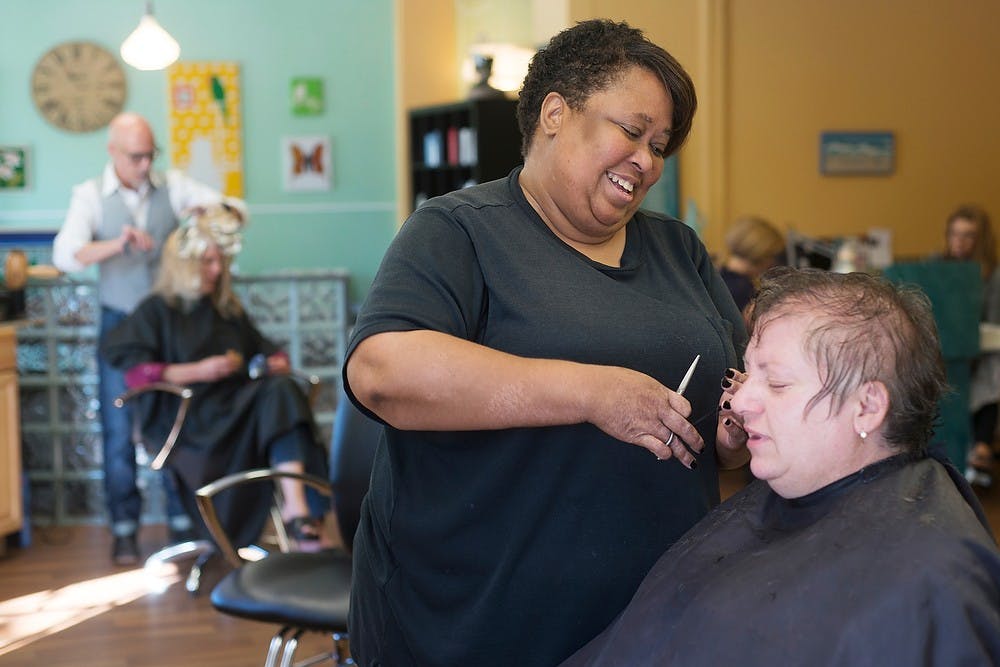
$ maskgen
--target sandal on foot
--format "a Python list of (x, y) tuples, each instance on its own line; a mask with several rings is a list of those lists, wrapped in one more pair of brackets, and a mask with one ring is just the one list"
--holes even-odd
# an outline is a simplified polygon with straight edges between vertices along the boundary
[(298, 542), (319, 542), (321, 535), (321, 531), (322, 525), (320, 519), (308, 516), (294, 517), (288, 521), (284, 522), (284, 527), (288, 537)]

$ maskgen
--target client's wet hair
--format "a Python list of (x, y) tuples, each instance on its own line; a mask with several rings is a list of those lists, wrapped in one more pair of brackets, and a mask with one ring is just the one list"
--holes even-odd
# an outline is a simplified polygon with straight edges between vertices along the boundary
[(947, 387), (938, 333), (928, 297), (915, 286), (897, 286), (884, 279), (861, 273), (838, 274), (820, 270), (777, 267), (764, 274), (759, 291), (751, 307), (750, 324), (753, 337), (759, 337), (770, 322), (785, 316), (805, 316), (810, 321), (803, 343), (804, 350), (817, 364), (823, 388), (809, 401), (808, 410), (828, 396), (831, 400), (831, 412), (839, 411), (847, 395), (867, 382), (876, 381), (885, 385), (890, 399), (883, 438), (890, 446), (915, 453), (925, 452), (938, 412), (938, 400)]

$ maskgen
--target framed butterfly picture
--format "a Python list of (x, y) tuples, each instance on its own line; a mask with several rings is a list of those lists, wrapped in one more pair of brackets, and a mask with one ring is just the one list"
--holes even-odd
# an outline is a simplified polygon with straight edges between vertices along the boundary
[(283, 177), (283, 189), (288, 192), (329, 191), (332, 185), (332, 168), (331, 145), (329, 137), (323, 136), (300, 136), (296, 137), (284, 137), (281, 141)]

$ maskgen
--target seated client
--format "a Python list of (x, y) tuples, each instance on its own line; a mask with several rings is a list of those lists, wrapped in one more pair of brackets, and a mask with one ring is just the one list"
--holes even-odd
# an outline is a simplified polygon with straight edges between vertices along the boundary
[[(126, 382), (131, 389), (160, 380), (190, 386), (194, 394), (176, 446), (167, 461), (189, 492), (224, 475), (243, 470), (266, 467), (326, 476), (325, 453), (319, 440), (306, 395), (290, 374), (288, 357), (254, 327), (231, 288), (230, 261), (241, 248), (240, 219), (221, 205), (197, 211), (190, 221), (171, 234), (164, 245), (160, 272), (151, 295), (108, 336), (102, 351), (113, 365), (126, 371)], [(221, 522), (238, 547), (258, 538), (273, 498), (254, 484), (221, 493), (215, 501)], [(317, 546), (322, 526), (320, 506), (311, 516), (304, 486), (298, 481), (281, 480), (282, 516), (291, 537), (303, 547)], [(150, 392), (137, 398), (142, 433), (147, 443), (163, 443), (172, 425), (180, 399), (170, 393)]]
[(621, 615), (600, 635), (570, 658), (566, 665), (917, 665), (1000, 664), (1000, 556), (979, 506), (961, 474), (925, 455), (944, 377), (937, 336), (928, 300), (913, 288), (897, 288), (872, 276), (779, 268), (766, 274), (751, 312), (752, 337), (745, 356), (747, 374), (731, 373), (721, 400), (723, 413), (746, 430), (755, 482), (712, 511), (659, 559)]

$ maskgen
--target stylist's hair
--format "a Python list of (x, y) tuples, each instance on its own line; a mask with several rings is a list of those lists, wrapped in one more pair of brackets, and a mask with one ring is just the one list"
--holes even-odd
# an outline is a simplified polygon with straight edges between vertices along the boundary
[[(193, 303), (201, 298), (201, 260), (207, 249), (209, 242), (199, 246), (198, 250), (184, 253), (180, 251), (182, 236), (186, 229), (182, 227), (173, 231), (164, 243), (158, 275), (152, 291), (160, 295), (172, 306), (180, 306)], [(214, 291), (210, 296), (213, 303), (219, 313), (228, 318), (239, 316), (243, 313), (243, 307), (239, 299), (232, 289), (230, 268), (231, 258), (223, 253), (222, 260), (224, 268)]]
[(517, 114), (522, 140), (522, 155), (527, 156), (539, 119), (543, 100), (551, 91), (563, 95), (571, 109), (578, 111), (583, 108), (592, 94), (606, 88), (632, 66), (642, 67), (657, 75), (662, 81), (673, 103), (672, 124), (665, 155), (672, 155), (682, 146), (689, 133), (697, 104), (694, 85), (686, 71), (667, 51), (647, 39), (639, 29), (608, 20), (596, 19), (581, 22), (559, 33), (533, 57), (519, 95)]
[[(996, 241), (992, 231), (991, 223), (988, 213), (980, 206), (973, 204), (966, 204), (960, 206), (949, 215), (946, 226), (946, 236), (950, 231), (952, 223), (959, 219), (964, 219), (974, 223), (976, 230), (976, 240), (972, 259), (980, 264), (984, 278), (989, 278), (995, 270), (997, 263)], [(946, 241), (945, 256), (950, 258), (950, 248)]]
[(861, 273), (838, 274), (815, 269), (777, 267), (765, 273), (751, 310), (750, 323), (752, 336), (757, 336), (770, 322), (785, 316), (807, 316), (812, 323), (802, 343), (805, 351), (816, 363), (823, 388), (809, 401), (807, 411), (826, 397), (830, 397), (832, 414), (840, 410), (847, 395), (867, 382), (876, 381), (885, 384), (890, 402), (882, 437), (892, 449), (919, 454), (925, 452), (938, 414), (938, 400), (947, 387), (937, 330), (928, 297), (915, 286), (896, 286), (884, 279)]

